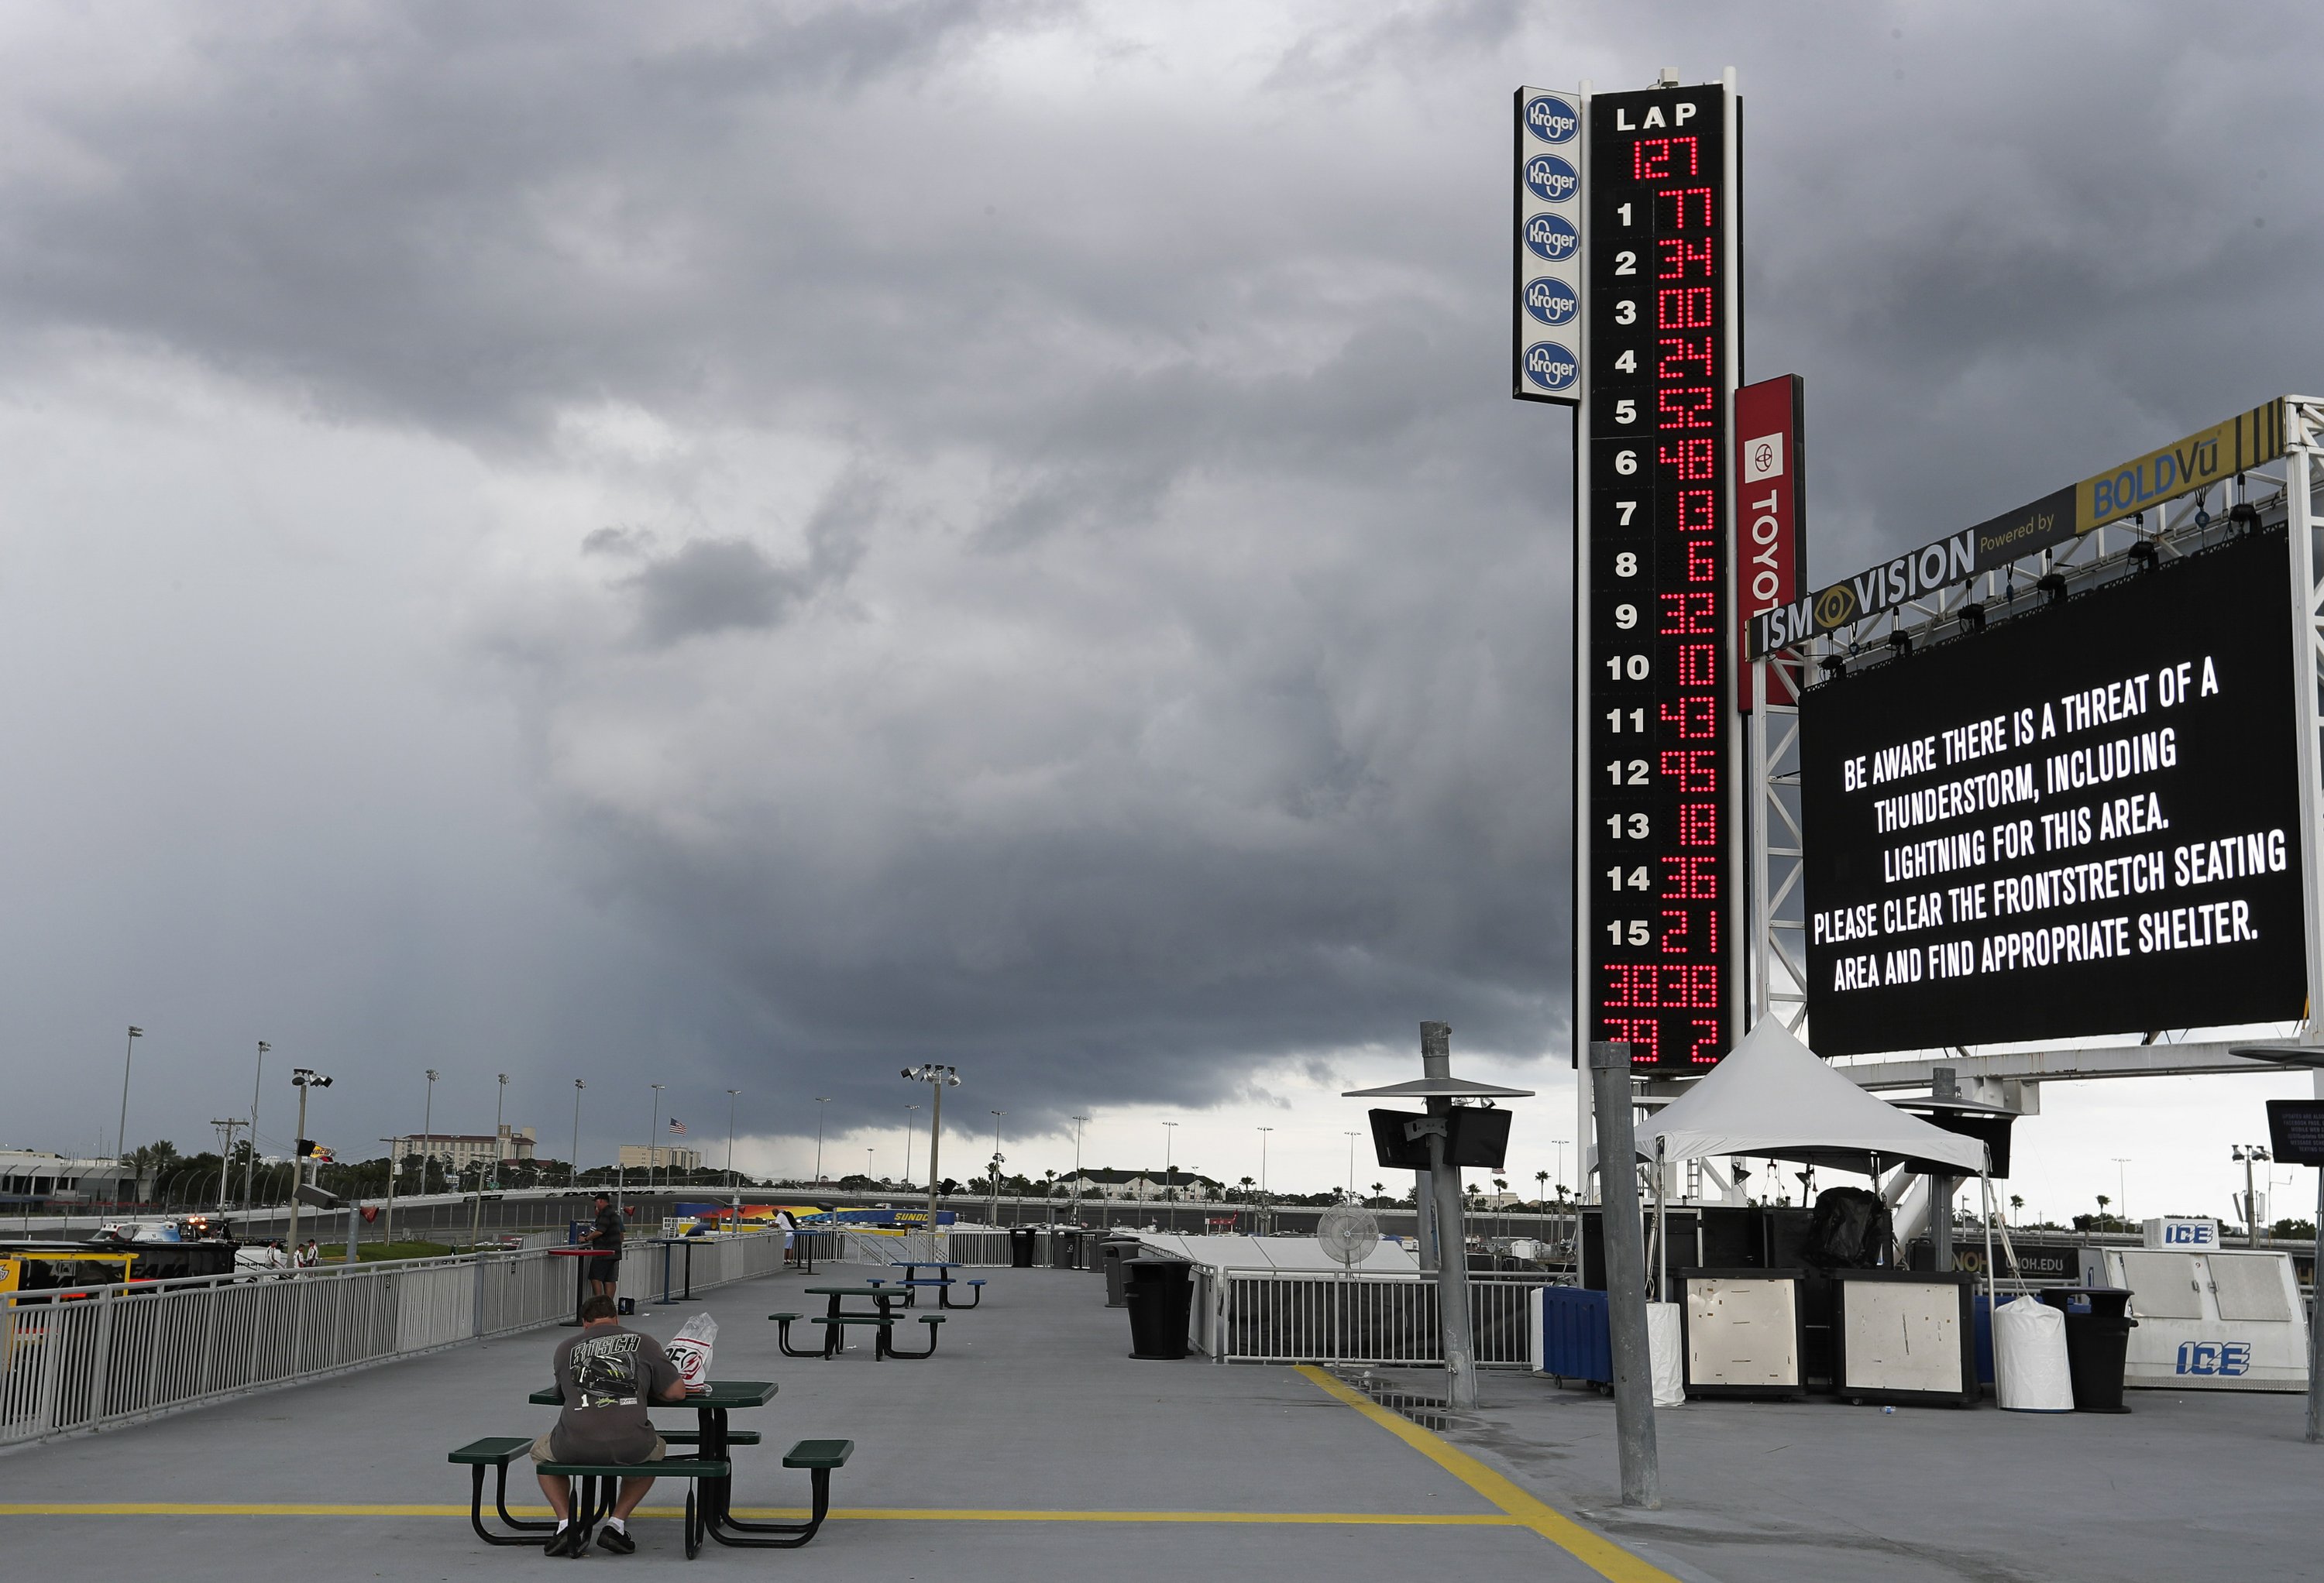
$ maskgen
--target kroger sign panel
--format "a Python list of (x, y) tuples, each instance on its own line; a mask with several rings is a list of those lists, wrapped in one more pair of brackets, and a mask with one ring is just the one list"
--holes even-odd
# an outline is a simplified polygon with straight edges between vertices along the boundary
[(1582, 246), (1582, 127), (1580, 96), (1526, 87), (1517, 91), (1515, 124), (1512, 372), (1513, 395), (1521, 399), (1575, 405), (1581, 400), (1580, 272)]

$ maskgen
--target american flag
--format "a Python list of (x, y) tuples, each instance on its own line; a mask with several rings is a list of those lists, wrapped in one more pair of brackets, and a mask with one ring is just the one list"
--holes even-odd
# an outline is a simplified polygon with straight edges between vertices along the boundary
[(687, 1131), (683, 1122), (673, 1117), (669, 1122), (669, 1130), (674, 1135), (684, 1135)]

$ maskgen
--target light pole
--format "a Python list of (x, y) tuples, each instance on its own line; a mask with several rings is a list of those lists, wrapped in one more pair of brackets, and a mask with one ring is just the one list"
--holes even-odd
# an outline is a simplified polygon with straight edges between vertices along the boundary
[(300, 1201), (299, 1195), (309, 1145), (305, 1137), (308, 1091), (311, 1088), (331, 1086), (332, 1079), (306, 1068), (294, 1068), (292, 1081), (299, 1092), (299, 1115), (293, 1158), (293, 1189), (291, 1196), (289, 1243), (294, 1265), (297, 1257)]
[(231, 1151), (234, 1134), (244, 1126), (239, 1118), (214, 1119), (210, 1122), (213, 1127), (220, 1130), (222, 1137), (221, 1163), (217, 1212), (221, 1222), (225, 1219), (229, 1203)]
[(822, 1109), (831, 1101), (829, 1097), (817, 1097), (815, 1102), (818, 1105), (815, 1183), (818, 1188), (823, 1183), (823, 1148), (824, 1128), (825, 1111)]
[(2126, 1166), (2127, 1161), (2126, 1157), (2112, 1157), (2118, 1168), (2117, 1211), (2126, 1230), (2130, 1225), (2126, 1205)]
[(922, 1107), (917, 1104), (910, 1104), (906, 1107), (908, 1114), (906, 1131), (906, 1146), (904, 1170), (900, 1185), (908, 1190), (910, 1186), (910, 1158), (913, 1144), (914, 1125), (910, 1115)]
[(568, 1163), (568, 1189), (577, 1189), (579, 1171), (578, 1163), (578, 1136), (581, 1105), (581, 1095), (585, 1087), (584, 1081), (576, 1077), (573, 1081), (575, 1095), (571, 1153)]
[(659, 1095), (667, 1085), (657, 1082), (649, 1085), (653, 1091), (652, 1110), (646, 1155), (646, 1167), (648, 1173), (648, 1192), (651, 1193), (655, 1187), (655, 1173), (658, 1157), (659, 1119)]
[[(495, 1127), (493, 1141), (494, 1155), (491, 1172), (493, 1191), (497, 1193), (500, 1190), (499, 1167), (504, 1154), (502, 1129), (504, 1123), (504, 1108), (505, 1090), (510, 1079), (506, 1072), (496, 1073), (496, 1098)], [(483, 1187), (480, 1181), (480, 1197)]]
[(873, 1172), (872, 1161), (875, 1151), (872, 1146), (866, 1146), (867, 1165), (865, 1173), (868, 1192), (870, 1184), (876, 1181)]
[[(116, 1135), (116, 1162), (125, 1160), (125, 1118), (131, 1073), (131, 1065), (135, 1041), (143, 1036), (143, 1028), (131, 1024), (127, 1030), (120, 1114)], [(117, 1169), (115, 1181), (116, 1204), (122, 1203), (122, 1176)]]
[(1174, 1234), (1176, 1229), (1175, 1210), (1175, 1132), (1177, 1122), (1167, 1121), (1163, 1123), (1166, 1128), (1166, 1201), (1168, 1205), (1169, 1229)]
[(2247, 1226), (2247, 1247), (2256, 1249), (2258, 1236), (2257, 1210), (2255, 1195), (2253, 1165), (2256, 1162), (2269, 1162), (2273, 1159), (2265, 1146), (2251, 1145), (2231, 1145), (2231, 1159), (2246, 1164), (2246, 1190), (2245, 1197), (2245, 1215)]
[[(739, 1188), (733, 1167), (733, 1145), (735, 1102), (742, 1090), (729, 1089), (726, 1092), (730, 1100), (730, 1110), (726, 1169), (730, 1179), (729, 1185), (731, 1194), (738, 1193)], [(736, 1226), (739, 1222), (739, 1214), (736, 1218)]]
[(1074, 1143), (1074, 1181), (1072, 1197), (1074, 1224), (1079, 1225), (1079, 1200), (1082, 1184), (1082, 1127), (1091, 1118), (1077, 1113), (1071, 1118), (1075, 1124)]
[(1355, 1201), (1355, 1141), (1360, 1134), (1350, 1129), (1345, 1134), (1349, 1140), (1348, 1195), (1351, 1201)]
[(250, 1119), (250, 1153), (246, 1163), (245, 1183), (245, 1218), (254, 1212), (254, 1173), (258, 1153), (256, 1125), (264, 1055), (272, 1049), (270, 1044), (263, 1040), (257, 1042), (257, 1067), (254, 1081), (254, 1096)]
[(1267, 1135), (1275, 1129), (1269, 1127), (1260, 1127), (1257, 1128), (1262, 1135), (1262, 1165), (1259, 1186), (1262, 1202), (1267, 1200), (1268, 1187), (1267, 1163), (1268, 1140)]
[(425, 1073), (427, 1086), (423, 1111), (423, 1139), (421, 1192), (423, 1195), (430, 1192), (430, 1178), (434, 1159), (432, 1127), (432, 1090), (440, 1074), (436, 1069), (426, 1069)]
[(932, 1091), (931, 1147), (927, 1190), (927, 1230), (933, 1238), (939, 1229), (937, 1215), (941, 1130), (941, 1098), (945, 1088), (959, 1086), (961, 1080), (954, 1066), (933, 1063), (925, 1063), (918, 1069), (902, 1069), (900, 1075), (907, 1081), (923, 1081), (930, 1085)]
[(1004, 1158), (1001, 1151), (1001, 1119), (1006, 1113), (998, 1109), (990, 1111), (995, 1120), (995, 1141), (991, 1164), (991, 1206), (992, 1224), (998, 1229), (999, 1223), (1000, 1169)]

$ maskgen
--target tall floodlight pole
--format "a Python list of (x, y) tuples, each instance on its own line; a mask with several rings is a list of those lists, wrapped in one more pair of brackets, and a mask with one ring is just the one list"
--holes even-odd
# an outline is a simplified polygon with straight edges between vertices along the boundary
[[(131, 1024), (127, 1028), (127, 1033), (120, 1114), (116, 1134), (116, 1163), (126, 1161), (125, 1120), (131, 1074), (131, 1065), (135, 1041), (143, 1036), (143, 1028)], [(116, 1170), (115, 1181), (116, 1204), (122, 1203), (122, 1174)]]
[(250, 1151), (246, 1164), (244, 1208), (246, 1218), (254, 1211), (254, 1175), (258, 1152), (256, 1127), (264, 1055), (271, 1051), (271, 1045), (263, 1040), (257, 1042), (257, 1063), (254, 1083), (254, 1095), (250, 1118)]
[(1073, 1211), (1075, 1223), (1079, 1224), (1079, 1200), (1082, 1189), (1082, 1128), (1091, 1118), (1084, 1115), (1076, 1114), (1070, 1118), (1075, 1123), (1074, 1142), (1074, 1181), (1073, 1190)]
[(493, 1192), (498, 1192), (501, 1188), (499, 1170), (506, 1147), (503, 1140), (503, 1127), (504, 1124), (504, 1109), (505, 1091), (510, 1080), (506, 1072), (496, 1073), (496, 1098), (495, 1127), (493, 1145), (494, 1154), (492, 1168), (492, 1184)]
[(2116, 1198), (2117, 1214), (2122, 1220), (2126, 1231), (2129, 1228), (2126, 1203), (2126, 1157), (2111, 1157), (2118, 1168), (2118, 1190)]
[(730, 1194), (739, 1192), (739, 1182), (735, 1175), (733, 1165), (733, 1146), (735, 1103), (741, 1091), (737, 1089), (728, 1089), (726, 1092), (730, 1100), (730, 1108), (726, 1171), (729, 1177)]
[(309, 1069), (295, 1067), (292, 1081), (299, 1092), (299, 1115), (293, 1157), (293, 1191), (291, 1195), (289, 1243), (292, 1258), (296, 1260), (300, 1203), (299, 1193), (305, 1163), (307, 1100), (309, 1089), (331, 1086), (332, 1079)]
[(653, 1091), (652, 1111), (647, 1146), (646, 1164), (648, 1174), (648, 1192), (653, 1192), (655, 1185), (655, 1170), (658, 1159), (659, 1117), (659, 1097), (666, 1085), (657, 1082), (649, 1085)]
[(816, 1146), (815, 1177), (816, 1185), (819, 1187), (823, 1182), (823, 1145), (825, 1112), (822, 1108), (826, 1106), (831, 1100), (829, 1097), (817, 1097), (815, 1101), (818, 1105), (817, 1116)]
[(1178, 1123), (1167, 1120), (1164, 1124), (1166, 1131), (1166, 1201), (1168, 1205), (1169, 1230), (1176, 1231), (1175, 1198), (1175, 1130)]
[(913, 1146), (915, 1127), (911, 1116), (922, 1107), (917, 1104), (910, 1104), (906, 1107), (908, 1116), (905, 1132), (906, 1143), (903, 1173), (900, 1185), (908, 1190), (910, 1185), (910, 1158)]
[(432, 1170), (435, 1161), (432, 1129), (432, 1090), (440, 1074), (437, 1069), (425, 1069), (426, 1088), (423, 1112), (421, 1192), (423, 1195), (429, 1193)]
[(1000, 1168), (1003, 1161), (1001, 1146), (1001, 1121), (1006, 1112), (996, 1109), (990, 1112), (995, 1119), (994, 1136), (995, 1139), (991, 1168), (991, 1208), (992, 1224), (997, 1228), (999, 1223)]
[(578, 1134), (581, 1107), (581, 1096), (585, 1087), (585, 1081), (576, 1077), (573, 1081), (575, 1094), (571, 1152), (568, 1163), (568, 1189), (577, 1188), (579, 1173), (578, 1159)]
[(925, 1063), (918, 1069), (903, 1069), (900, 1074), (905, 1080), (928, 1083), (932, 1091), (931, 1145), (927, 1190), (927, 1229), (932, 1236), (938, 1231), (938, 1184), (940, 1181), (941, 1101), (945, 1088), (959, 1086), (961, 1080), (954, 1066)]
[(1266, 1201), (1268, 1195), (1268, 1136), (1274, 1128), (1270, 1127), (1259, 1127), (1256, 1128), (1261, 1135), (1262, 1156), (1259, 1188), (1262, 1203)]
[(1352, 1129), (1345, 1132), (1349, 1141), (1347, 1194), (1351, 1202), (1355, 1198), (1355, 1142), (1360, 1134)]

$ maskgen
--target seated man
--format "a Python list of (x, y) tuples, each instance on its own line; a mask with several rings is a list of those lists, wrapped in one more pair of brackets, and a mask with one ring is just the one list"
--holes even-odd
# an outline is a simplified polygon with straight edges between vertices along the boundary
[[(554, 1355), (554, 1373), (564, 1403), (557, 1424), (530, 1449), (535, 1463), (554, 1461), (600, 1464), (647, 1464), (662, 1459), (667, 1448), (650, 1422), (650, 1403), (684, 1401), (687, 1393), (678, 1370), (652, 1338), (621, 1328), (613, 1299), (595, 1293), (581, 1304), (581, 1330), (561, 1341)], [(578, 1557), (586, 1546), (586, 1532), (573, 1522), (571, 1480), (541, 1472), (538, 1480), (558, 1520), (558, 1530), (544, 1546), (549, 1555)], [(605, 1550), (624, 1555), (636, 1550), (625, 1523), (654, 1483), (650, 1475), (622, 1478), (614, 1509), (597, 1542)]]

